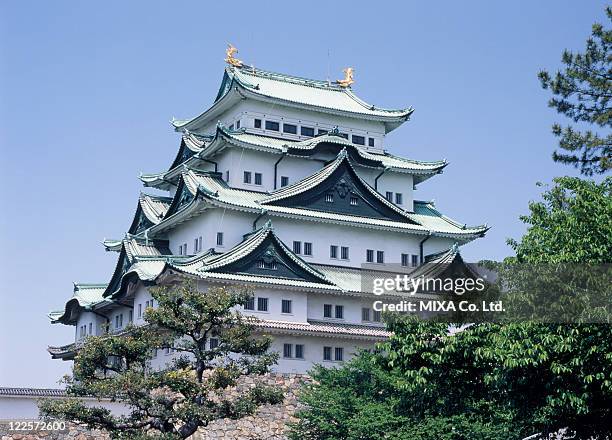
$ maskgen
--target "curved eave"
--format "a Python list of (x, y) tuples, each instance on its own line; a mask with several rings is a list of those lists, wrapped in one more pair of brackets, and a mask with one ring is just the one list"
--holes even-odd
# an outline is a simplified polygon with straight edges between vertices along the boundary
[(122, 240), (105, 239), (102, 243), (106, 251), (119, 252), (120, 252), (121, 248), (122, 248), (123, 240)]
[(47, 351), (51, 355), (52, 359), (73, 360), (79, 348), (77, 343), (73, 343), (62, 346), (48, 346)]

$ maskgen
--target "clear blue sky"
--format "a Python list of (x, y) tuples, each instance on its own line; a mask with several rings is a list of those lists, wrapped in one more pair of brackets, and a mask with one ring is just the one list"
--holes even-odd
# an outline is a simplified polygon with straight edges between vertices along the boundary
[(493, 226), (487, 237), (463, 248), (466, 259), (503, 258), (511, 253), (504, 239), (521, 235), (524, 229), (518, 218), (541, 191), (534, 183), (574, 171), (549, 159), (555, 143), (549, 125), (558, 118), (546, 105), (548, 94), (540, 88), (536, 75), (540, 68), (557, 68), (563, 48), (582, 49), (593, 22), (604, 18), (604, 1), (548, 1), (386, 2), (281, 2), (130, 2), (4, 1), (0, 3), (0, 156), (3, 209), (0, 228), (0, 311), (0, 386), (56, 386), (57, 379), (68, 370), (69, 364), (49, 359), (45, 346), (72, 342), (74, 328), (49, 324), (45, 313), (64, 304), (72, 292), (72, 282), (108, 282), (115, 264), (116, 253), (105, 253), (100, 243), (105, 238), (120, 238), (131, 222), (140, 188), (138, 171), (155, 172), (166, 168), (176, 153), (180, 137), (170, 129), (169, 119), (195, 116), (212, 102), (221, 79), (226, 42), (238, 46), (240, 58), (261, 68), (315, 78), (340, 77), (343, 66), (355, 66), (355, 92), (376, 105), (395, 108), (411, 105), (416, 109), (412, 120), (390, 135), (387, 144), (392, 153), (418, 159), (451, 161), (445, 172), (418, 187), (417, 198), (434, 199), (441, 211), (470, 224), (488, 223)]

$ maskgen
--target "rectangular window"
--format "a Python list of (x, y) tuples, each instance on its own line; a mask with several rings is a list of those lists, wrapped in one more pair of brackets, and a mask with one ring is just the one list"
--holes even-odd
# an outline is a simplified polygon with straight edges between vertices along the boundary
[(356, 135), (352, 135), (352, 143), (360, 145), (365, 145), (365, 138), (364, 136)]
[(302, 250), (302, 243), (299, 241), (293, 241), (293, 252), (298, 255), (301, 254)]
[(367, 249), (366, 254), (366, 262), (371, 263), (375, 262), (374, 261), (374, 250), (370, 249)]
[(330, 130), (322, 129), (318, 129), (317, 134), (319, 135), (323, 135), (328, 133), (329, 131)]
[(304, 136), (313, 137), (314, 135), (314, 128), (305, 126), (301, 126), (301, 135)]
[(418, 265), (418, 255), (412, 255), (412, 267), (417, 267)]
[(89, 323), (89, 335), (92, 335), (93, 327), (92, 323)]
[(262, 120), (260, 119), (254, 119), (254, 128), (261, 128), (262, 126)]
[(129, 313), (128, 318), (128, 322), (133, 322), (133, 310), (130, 310)]
[(183, 255), (183, 249), (182, 245), (179, 245), (178, 253), (179, 255)]
[(184, 253), (182, 254), (186, 255), (188, 254), (188, 252), (187, 243), (184, 243), (183, 246), (183, 251)]
[(376, 322), (381, 322), (381, 311), (373, 310), (373, 321)]
[(312, 243), (308, 242), (304, 242), (304, 255), (308, 256), (312, 256)]
[(254, 181), (255, 185), (262, 185), (262, 174), (260, 173), (255, 172), (254, 175)]
[(362, 308), (362, 321), (370, 322), (370, 309), (368, 308)]
[(198, 241), (196, 237), (194, 240), (194, 253), (197, 253), (198, 251)]
[(344, 319), (344, 315), (343, 310), (344, 312), (344, 306), (340, 305), (336, 305), (335, 308), (335, 318), (338, 319)]
[(376, 262), (380, 264), (383, 264), (384, 262), (384, 251), (377, 251), (376, 256), (377, 257)]
[(285, 123), (283, 125), (283, 132), (286, 133), (293, 134), (297, 134), (297, 126), (293, 124), (289, 124)]
[(119, 328), (119, 315), (116, 315), (115, 318), (115, 328)]
[(407, 267), (409, 263), (409, 255), (407, 254), (402, 253), (401, 256), (401, 266)]
[(332, 305), (330, 304), (324, 304), (323, 315), (326, 318), (331, 318), (332, 316)]
[(268, 298), (264, 298), (261, 297), (257, 298), (257, 310), (260, 311), (267, 312), (268, 310)]
[(216, 242), (217, 246), (223, 246), (224, 239), (223, 234), (224, 236), (223, 232), (217, 232), (216, 237)]
[(357, 204), (358, 206), (358, 197), (354, 196), (351, 196), (350, 199), (350, 205), (356, 206)]
[(279, 122), (265, 120), (265, 129), (267, 130), (276, 131), (280, 131), (280, 126)]
[(332, 347), (323, 347), (323, 360), (327, 361), (331, 361), (332, 359)]
[(255, 308), (255, 298), (253, 297), (249, 297), (246, 301), (244, 305), (244, 309), (247, 310), (254, 310)]
[(336, 347), (334, 351), (334, 360), (337, 361), (343, 361), (343, 348), (341, 347)]
[(209, 346), (211, 350), (212, 350), (218, 347), (219, 345), (219, 339), (217, 338), (210, 338), (209, 342)]
[(403, 202), (403, 198), (402, 193), (396, 193), (395, 196), (395, 203), (399, 205), (401, 205)]
[(141, 318), (142, 316), (142, 303), (139, 303), (138, 306), (138, 318)]
[(250, 184), (252, 180), (251, 179), (251, 172), (249, 171), (244, 171), (243, 180), (244, 183), (249, 184)]
[(284, 187), (288, 185), (289, 183), (289, 178), (286, 176), (281, 176), (281, 187)]
[(374, 138), (370, 137), (368, 139), (368, 145), (369, 147), (373, 147), (375, 146), (375, 142)]
[(328, 203), (333, 203), (334, 199), (333, 194), (331, 193), (327, 193), (325, 197), (325, 201)]
[(393, 193), (389, 191), (387, 191), (385, 197), (389, 202), (392, 202), (393, 200)]
[(119, 323), (120, 327), (123, 327), (123, 313), (119, 315)]
[(236, 122), (236, 129), (240, 129), (241, 127), (241, 121), (239, 120), (237, 121)]
[(198, 237), (198, 250), (201, 251), (202, 249), (202, 236)]
[(341, 249), (341, 259), (346, 260), (350, 259), (349, 258), (349, 247), (342, 246)]
[(304, 359), (304, 345), (302, 344), (296, 344), (295, 347), (295, 358), (300, 359)]
[(284, 299), (282, 301), (282, 313), (287, 314), (291, 314), (292, 312), (292, 300), (288, 300)]
[(230, 180), (230, 171), (228, 170), (226, 170), (225, 176), (225, 180), (228, 184)]
[(334, 259), (338, 258), (338, 246), (336, 245), (331, 245), (330, 248), (330, 258)]
[(283, 357), (286, 358), (292, 358), (293, 346), (292, 344), (283, 344)]

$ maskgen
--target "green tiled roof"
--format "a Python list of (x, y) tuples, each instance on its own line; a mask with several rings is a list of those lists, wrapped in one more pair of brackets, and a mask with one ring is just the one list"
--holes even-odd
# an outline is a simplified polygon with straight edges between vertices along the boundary
[[(396, 207), (406, 218), (406, 222), (387, 220), (341, 214), (316, 210), (273, 205), (262, 203), (275, 193), (269, 194), (232, 188), (223, 181), (218, 174), (197, 172), (193, 170), (184, 170), (182, 176), (185, 185), (195, 196), (191, 202), (185, 205), (178, 211), (167, 217), (163, 221), (149, 229), (150, 238), (193, 216), (206, 209), (213, 208), (228, 208), (255, 213), (265, 211), (268, 215), (318, 221), (325, 221), (340, 224), (350, 224), (363, 227), (411, 232), (425, 235), (430, 233), (440, 236), (451, 237), (461, 241), (468, 241), (483, 235), (488, 229), (487, 225), (468, 227), (463, 225), (442, 215), (429, 204), (422, 202), (415, 202), (415, 213), (402, 210)], [(386, 199), (385, 203), (390, 204)]]
[(246, 98), (292, 107), (314, 110), (318, 112), (333, 114), (359, 119), (374, 120), (384, 122), (387, 131), (391, 131), (407, 120), (414, 110), (412, 107), (396, 110), (385, 109), (367, 103), (355, 95), (351, 88), (343, 88), (334, 83), (324, 81), (312, 80), (256, 69), (250, 66), (245, 66), (241, 68), (227, 67), (217, 99), (210, 108), (195, 118), (188, 120), (172, 120), (173, 125), (178, 129), (186, 128), (190, 130), (200, 127), (213, 120), (219, 113), (219, 109), (228, 106), (227, 101)]
[(72, 311), (73, 307), (78, 307), (87, 310), (104, 301), (103, 294), (108, 285), (106, 284), (87, 284), (75, 283), (74, 286), (72, 298), (66, 303), (63, 310), (53, 311), (48, 314), (49, 317), (52, 323), (64, 323), (71, 324), (75, 322), (75, 318), (72, 315)]
[(180, 150), (185, 143), (193, 146), (193, 154), (183, 162), (174, 161), (170, 169), (164, 172), (149, 174), (142, 174), (138, 176), (144, 185), (164, 189), (168, 189), (176, 184), (184, 164), (197, 169), (200, 159), (211, 158), (229, 146), (237, 146), (254, 150), (268, 152), (274, 154), (285, 154), (289, 156), (307, 157), (308, 153), (314, 152), (320, 144), (327, 143), (336, 144), (339, 148), (346, 148), (350, 149), (363, 160), (364, 166), (370, 166), (414, 175), (416, 184), (442, 171), (449, 164), (445, 160), (439, 161), (421, 161), (403, 158), (393, 155), (385, 151), (379, 152), (368, 150), (341, 137), (330, 134), (321, 135), (313, 138), (301, 141), (281, 139), (249, 133), (245, 131), (231, 131), (219, 125), (214, 135), (203, 138), (187, 131), (183, 135)]

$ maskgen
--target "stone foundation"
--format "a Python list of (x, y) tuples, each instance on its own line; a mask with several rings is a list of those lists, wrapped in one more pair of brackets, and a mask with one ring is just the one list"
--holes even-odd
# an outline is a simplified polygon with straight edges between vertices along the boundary
[[(259, 439), (286, 440), (287, 424), (296, 420), (294, 415), (298, 406), (296, 393), (302, 384), (311, 380), (307, 375), (287, 374), (270, 374), (262, 378), (245, 377), (236, 388), (229, 391), (230, 397), (237, 396), (254, 386), (256, 382), (262, 382), (268, 385), (274, 385), (281, 388), (285, 395), (284, 401), (277, 405), (262, 405), (255, 414), (238, 420), (224, 419), (215, 421), (192, 436), (192, 440), (232, 439), (234, 440)], [(108, 433), (98, 430), (90, 430), (70, 424), (66, 424), (66, 429), (61, 431), (29, 430), (10, 430), (10, 420), (0, 420), (0, 440), (110, 440)], [(33, 424), (38, 421), (32, 420)]]

